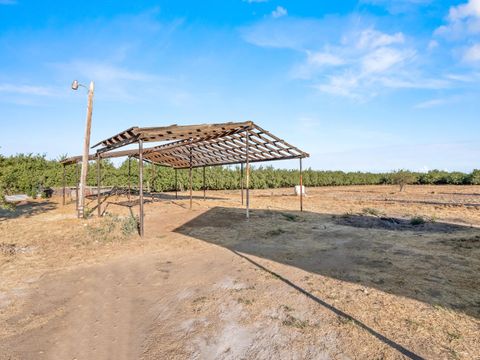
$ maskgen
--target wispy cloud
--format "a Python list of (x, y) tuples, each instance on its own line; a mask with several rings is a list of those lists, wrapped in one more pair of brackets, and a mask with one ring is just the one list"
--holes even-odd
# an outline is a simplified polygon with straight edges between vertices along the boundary
[(95, 79), (95, 81), (104, 82), (131, 81), (152, 81), (156, 79), (156, 76), (142, 72), (129, 69), (128, 68), (113, 64), (109, 62), (93, 61), (79, 60), (75, 60), (71, 62), (59, 64), (53, 64), (58, 68), (69, 71), (73, 75), (87, 79)]
[(361, 65), (363, 73), (366, 74), (383, 73), (395, 66), (404, 63), (415, 55), (415, 51), (411, 50), (397, 49), (386, 47), (383, 47), (376, 49), (371, 52), (366, 54), (361, 61)]
[[(406, 43), (405, 34), (399, 32), (391, 34), (382, 32), (372, 28), (368, 28), (351, 37), (341, 36), (341, 41), (328, 49), (327, 56), (322, 52), (318, 53), (318, 62), (313, 61), (317, 58), (309, 53), (305, 62), (297, 68), (295, 74), (300, 74), (299, 78), (309, 79), (314, 82), (313, 87), (322, 92), (333, 95), (347, 97), (362, 101), (367, 100), (380, 94), (382, 88), (398, 89), (407, 88), (445, 88), (447, 81), (430, 79), (418, 74), (416, 62), (417, 51)], [(325, 70), (317, 71), (319, 62), (324, 67), (330, 67), (325, 76)]]
[[(155, 86), (156, 81), (159, 85), (164, 79), (159, 75), (138, 71), (129, 67), (106, 60), (103, 61), (99, 60), (95, 61), (89, 60), (74, 60), (68, 62), (51, 64), (52, 67), (59, 72), (66, 78), (77, 79), (81, 82), (95, 81), (97, 87), (101, 89), (98, 93), (99, 96), (107, 99), (118, 100), (135, 100), (142, 97), (141, 93), (144, 91), (145, 87)], [(143, 91), (138, 91), (140, 87)]]
[(468, 73), (449, 73), (445, 74), (444, 78), (449, 79), (457, 82), (468, 83), (477, 83), (480, 79), (480, 73), (472, 72)]
[(449, 102), (449, 99), (445, 98), (435, 98), (437, 99), (433, 99), (418, 103), (414, 107), (418, 109), (426, 109), (435, 107), (446, 104)]
[(288, 12), (285, 8), (281, 6), (277, 6), (275, 10), (273, 10), (271, 14), (273, 18), (279, 18), (287, 15), (288, 13)]
[(55, 95), (55, 91), (50, 87), (31, 85), (20, 85), (4, 83), (0, 83), (0, 92), (4, 93), (13, 94), (23, 95), (46, 96), (51, 96)]
[(334, 66), (343, 65), (345, 62), (345, 60), (338, 56), (331, 53), (325, 52), (317, 52), (307, 51), (307, 62), (312, 65), (317, 66)]
[(405, 42), (405, 38), (403, 33), (399, 32), (392, 34), (383, 33), (374, 29), (370, 28), (362, 31), (361, 32), (357, 42), (356, 43), (356, 47), (362, 49), (370, 48), (374, 48), (396, 44), (401, 44)]
[(480, 43), (477, 43), (466, 49), (463, 56), (463, 60), (468, 63), (473, 63), (480, 62)]
[[(306, 19), (292, 18), (280, 20), (278, 25), (275, 21), (265, 20), (241, 31), (245, 40), (258, 46), (291, 49), (305, 54), (304, 60), (293, 65), (290, 74), (292, 78), (308, 81), (311, 87), (321, 92), (336, 96), (342, 96), (364, 101), (384, 93), (383, 89), (446, 89), (453, 79), (442, 78), (440, 74), (430, 75), (430, 71), (425, 68), (425, 56), (416, 48), (420, 45), (416, 39), (408, 37), (401, 31), (392, 32), (382, 31), (358, 17), (352, 15), (343, 18), (329, 17), (322, 19)], [(420, 46), (428, 47), (428, 41)], [(431, 48), (437, 46), (432, 43)]]
[(323, 19), (305, 18), (300, 18), (292, 16), (285, 16), (275, 19), (268, 17), (251, 25), (243, 27), (239, 29), (242, 38), (247, 42), (257, 46), (276, 48), (287, 48), (301, 51), (312, 50), (318, 50), (319, 44), (328, 43), (330, 38), (339, 36), (340, 32), (345, 26), (345, 22), (350, 22), (354, 19), (347, 19), (336, 16), (329, 16)]

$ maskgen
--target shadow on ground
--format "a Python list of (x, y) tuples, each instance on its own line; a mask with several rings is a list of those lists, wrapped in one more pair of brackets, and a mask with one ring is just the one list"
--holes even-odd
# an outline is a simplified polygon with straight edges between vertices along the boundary
[(314, 273), (375, 288), (395, 295), (407, 297), (437, 306), (454, 309), (480, 319), (480, 278), (479, 274), (480, 242), (480, 230), (468, 227), (437, 222), (414, 225), (401, 219), (383, 219), (371, 216), (354, 215), (350, 217), (305, 212), (260, 210), (252, 210), (250, 220), (246, 220), (244, 210), (235, 208), (215, 207), (174, 230), (177, 232), (245, 254), (249, 254), (293, 266)]
[[(173, 191), (169, 192), (152, 192), (144, 190), (144, 199), (161, 200), (186, 200), (190, 199), (189, 194), (185, 195), (180, 194)], [(121, 195), (126, 197), (130, 191), (131, 199), (138, 199), (139, 195), (139, 191), (137, 189), (133, 189), (129, 190), (124, 188), (115, 188), (101, 193), (101, 197), (109, 197)], [(205, 200), (226, 200), (225, 198), (208, 195), (208, 190), (206, 193)], [(203, 195), (193, 195), (191, 199), (198, 200), (202, 200), (204, 199)], [(96, 194), (91, 194), (86, 197), (92, 200), (95, 200), (97, 196)]]
[(12, 210), (0, 209), (0, 221), (4, 221), (10, 219), (18, 218), (23, 217), (29, 217), (45, 212), (53, 210), (57, 207), (57, 204), (47, 201), (40, 202), (23, 202), (19, 204)]

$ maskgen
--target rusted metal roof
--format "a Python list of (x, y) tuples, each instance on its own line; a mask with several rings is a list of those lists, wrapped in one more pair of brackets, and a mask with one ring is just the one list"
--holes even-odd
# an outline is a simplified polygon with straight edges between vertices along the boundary
[[(165, 127), (154, 127), (146, 128), (132, 127), (93, 146), (104, 145), (95, 155), (90, 155), (90, 160), (125, 156), (139, 157), (139, 150), (110, 151), (111, 150), (140, 141), (152, 142), (169, 141), (169, 143), (149, 148), (143, 150), (143, 159), (152, 163), (175, 168), (182, 168), (221, 165), (236, 164), (246, 162), (246, 145), (248, 140), (249, 148), (249, 162), (259, 162), (309, 157), (309, 154), (293, 146), (250, 121), (233, 123), (192, 125), (184, 126), (173, 125)], [(66, 159), (61, 162), (65, 165), (81, 161), (81, 156)]]
[(97, 152), (104, 152), (133, 143), (140, 141), (147, 142), (174, 141), (185, 139), (192, 139), (207, 138), (224, 134), (243, 130), (253, 124), (252, 122), (228, 122), (230, 123), (212, 124), (186, 125), (172, 125), (164, 127), (148, 127), (142, 128), (136, 127), (132, 127), (100, 142), (91, 147), (94, 148), (103, 145)]

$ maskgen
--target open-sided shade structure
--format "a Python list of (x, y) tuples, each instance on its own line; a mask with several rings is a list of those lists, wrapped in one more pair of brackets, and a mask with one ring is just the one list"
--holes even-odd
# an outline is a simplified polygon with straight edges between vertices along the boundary
[[(101, 157), (126, 156), (110, 150), (141, 141), (148, 142), (169, 141), (169, 143), (143, 150), (143, 159), (152, 163), (177, 168), (185, 168), (245, 163), (247, 154), (244, 148), (249, 140), (249, 162), (258, 162), (308, 157), (309, 155), (251, 122), (236, 123), (212, 124), (182, 126), (174, 125), (166, 127), (144, 128), (133, 127), (98, 143), (94, 147), (104, 145), (96, 153)], [(138, 151), (128, 151), (123, 154), (138, 157)]]
[[(301, 159), (310, 155), (293, 146), (250, 121), (214, 124), (189, 125), (185, 126), (173, 125), (161, 127), (132, 127), (94, 145), (93, 148), (98, 148), (96, 154), (90, 155), (90, 160), (126, 156), (138, 158), (140, 162), (140, 204), (141, 234), (143, 230), (143, 187), (142, 183), (143, 173), (143, 160), (155, 164), (171, 167), (175, 169), (190, 169), (190, 180), (192, 168), (235, 164), (246, 164), (247, 216), (248, 218), (249, 198), (248, 192), (249, 176), (249, 163), (254, 162), (259, 162), (300, 158), (300, 171), (301, 169)], [(118, 148), (137, 143), (139, 144), (138, 150), (113, 151)], [(73, 157), (61, 161), (65, 165), (79, 162), (82, 157)], [(167, 142), (160, 145), (144, 149), (142, 145), (146, 142)], [(299, 184), (302, 185), (301, 175)]]

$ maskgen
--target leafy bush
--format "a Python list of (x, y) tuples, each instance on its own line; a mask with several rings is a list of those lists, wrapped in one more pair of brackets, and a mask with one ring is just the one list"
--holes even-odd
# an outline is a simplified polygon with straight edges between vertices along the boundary
[(415, 226), (420, 225), (422, 225), (426, 223), (426, 221), (423, 217), (419, 216), (414, 216), (416, 217), (412, 217), (410, 221), (410, 224)]
[(389, 175), (389, 180), (391, 184), (399, 185), (400, 189), (400, 193), (404, 188), (407, 184), (413, 184), (418, 182), (418, 177), (416, 174), (409, 171), (403, 170), (399, 170), (394, 172)]

